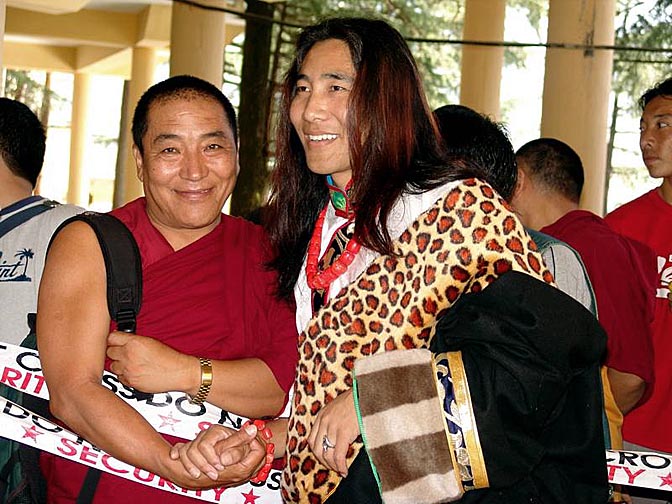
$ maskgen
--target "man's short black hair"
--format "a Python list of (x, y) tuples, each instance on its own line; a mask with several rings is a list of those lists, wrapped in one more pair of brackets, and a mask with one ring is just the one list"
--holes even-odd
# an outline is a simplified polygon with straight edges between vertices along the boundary
[(195, 96), (213, 99), (222, 105), (234, 136), (234, 141), (237, 145), (238, 135), (235, 110), (230, 102), (222, 92), (214, 85), (200, 78), (188, 75), (177, 75), (169, 78), (152, 86), (142, 95), (135, 108), (132, 124), (132, 133), (134, 143), (143, 155), (143, 149), (142, 140), (148, 129), (148, 115), (150, 107), (156, 102), (182, 98), (191, 98)]
[(46, 134), (43, 126), (35, 114), (23, 103), (7, 98), (0, 98), (0, 154), (4, 162), (13, 174), (29, 181), (34, 189), (43, 165), (46, 142)]
[(647, 104), (655, 98), (659, 96), (664, 96), (672, 99), (672, 77), (658, 83), (654, 86), (646, 91), (641, 97), (639, 101), (639, 105), (643, 111)]
[(572, 202), (579, 203), (584, 181), (584, 171), (580, 157), (570, 146), (559, 140), (552, 138), (540, 138), (524, 144), (516, 153), (519, 163), (523, 161), (529, 170), (528, 174), (536, 183), (540, 183), (548, 189), (561, 194)]
[(450, 155), (469, 160), (477, 166), (482, 171), (484, 179), (507, 201), (511, 199), (517, 180), (517, 168), (514, 150), (504, 127), (470, 108), (462, 105), (445, 105), (434, 111), (445, 146)]

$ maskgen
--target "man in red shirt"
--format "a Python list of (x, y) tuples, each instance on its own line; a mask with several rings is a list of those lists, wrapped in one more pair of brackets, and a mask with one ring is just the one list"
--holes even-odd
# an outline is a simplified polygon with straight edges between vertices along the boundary
[(653, 309), (649, 286), (653, 281), (653, 269), (646, 270), (648, 263), (640, 261), (643, 253), (652, 253), (642, 245), (625, 238), (612, 231), (599, 216), (578, 208), (584, 177), (580, 157), (566, 144), (553, 138), (542, 138), (527, 143), (517, 151), (519, 178), (512, 204), (526, 226), (557, 238), (567, 243), (580, 254), (595, 292), (599, 319), (608, 336), (606, 361), (610, 385), (619, 409), (625, 415), (639, 404), (653, 379), (650, 325)]
[[(624, 439), (630, 443), (627, 447), (644, 451), (657, 451), (672, 454), (672, 432), (669, 428), (669, 422), (672, 417), (672, 367), (669, 362), (672, 351), (672, 313), (669, 300), (672, 275), (672, 77), (649, 89), (639, 100), (643, 111), (640, 123), (640, 144), (643, 160), (651, 177), (663, 179), (659, 187), (620, 207), (605, 217), (608, 224), (619, 233), (648, 245), (655, 253), (656, 258), (651, 258), (651, 267), (656, 267), (658, 273), (655, 286), (655, 315), (653, 327), (654, 368), (656, 379), (649, 401), (626, 417), (623, 429)], [(637, 504), (672, 501), (669, 493), (653, 495), (648, 499), (634, 499)]]

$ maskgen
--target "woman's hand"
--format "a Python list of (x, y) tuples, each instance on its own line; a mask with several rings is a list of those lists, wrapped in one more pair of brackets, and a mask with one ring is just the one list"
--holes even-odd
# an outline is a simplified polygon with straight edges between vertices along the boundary
[(195, 439), (187, 443), (177, 443), (170, 449), (170, 456), (172, 460), (179, 460), (193, 478), (198, 478), (203, 474), (207, 475), (210, 479), (226, 486), (234, 486), (248, 481), (259, 469), (263, 465), (265, 457), (265, 444), (257, 438), (257, 428), (253, 425), (249, 425), (238, 431), (219, 425), (214, 425), (199, 433)]
[(338, 472), (343, 476), (347, 476), (346, 454), (350, 445), (360, 433), (353, 397), (351, 389), (341, 394), (328, 404), (319, 412), (310, 432), (308, 439), (310, 447), (317, 458), (322, 464), (331, 469)]

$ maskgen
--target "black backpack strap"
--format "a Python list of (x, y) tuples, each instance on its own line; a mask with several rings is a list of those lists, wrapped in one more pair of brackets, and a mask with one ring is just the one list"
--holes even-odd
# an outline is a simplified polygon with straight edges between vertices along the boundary
[(34, 217), (59, 205), (59, 203), (48, 199), (44, 199), (41, 204), (30, 207), (18, 212), (4, 220), (0, 224), (0, 237), (1, 237), (20, 225)]
[[(142, 295), (142, 272), (140, 252), (134, 237), (127, 227), (118, 219), (112, 215), (88, 211), (72, 217), (63, 222), (52, 236), (52, 240), (63, 227), (75, 221), (81, 221), (87, 223), (94, 231), (99, 242), (105, 263), (107, 282), (107, 299), (108, 309), (111, 319), (117, 323), (118, 330), (128, 332), (136, 332), (136, 318), (140, 308)], [(93, 502), (99, 480), (102, 472), (94, 468), (88, 469), (75, 504), (89, 504)]]
[(142, 295), (142, 271), (140, 254), (136, 241), (128, 228), (118, 219), (112, 215), (88, 211), (72, 217), (63, 222), (55, 232), (52, 238), (56, 236), (62, 228), (75, 221), (81, 221), (86, 223), (94, 230), (99, 242), (105, 263), (107, 279), (107, 297), (108, 309), (111, 319), (116, 321), (118, 330), (126, 332), (135, 332), (136, 318), (140, 308)]
[(14, 467), (19, 461), (19, 455), (18, 450), (13, 451), (3, 467), (0, 470), (0, 498), (1, 500), (7, 491), (9, 478), (12, 471)]
[(99, 470), (91, 467), (87, 471), (79, 494), (76, 501), (76, 504), (89, 504), (93, 503), (95, 494), (102, 472)]

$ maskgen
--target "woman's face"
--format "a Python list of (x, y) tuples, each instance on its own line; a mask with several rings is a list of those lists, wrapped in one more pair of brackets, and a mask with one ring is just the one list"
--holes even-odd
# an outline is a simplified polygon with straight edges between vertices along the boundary
[(348, 46), (342, 41), (336, 38), (315, 43), (307, 54), (299, 71), (295, 94), (290, 107), (290, 119), (302, 143), (309, 169), (316, 174), (331, 175), (338, 186), (344, 188), (350, 179), (352, 172), (350, 164), (346, 123), (349, 97), (355, 78), (355, 71)]

